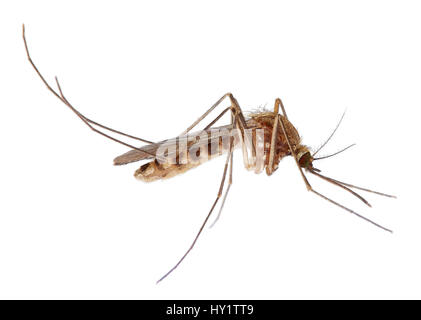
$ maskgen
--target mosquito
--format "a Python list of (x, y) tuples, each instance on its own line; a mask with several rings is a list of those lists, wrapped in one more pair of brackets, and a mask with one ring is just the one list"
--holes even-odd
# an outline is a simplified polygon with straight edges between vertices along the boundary
[[(300, 135), (289, 119), (282, 101), (278, 97), (275, 101), (273, 111), (264, 110), (255, 112), (245, 116), (238, 102), (231, 93), (226, 93), (201, 116), (176, 138), (158, 142), (154, 142), (124, 133), (94, 121), (85, 116), (76, 109), (64, 95), (57, 77), (54, 78), (58, 89), (53, 89), (37, 68), (30, 55), (25, 35), (25, 26), (23, 25), (22, 35), (28, 60), (46, 87), (63, 103), (69, 108), (93, 131), (127, 147), (131, 150), (115, 158), (114, 165), (122, 165), (143, 160), (150, 160), (135, 171), (135, 177), (145, 182), (149, 182), (176, 176), (198, 166), (204, 162), (226, 153), (222, 176), (216, 197), (208, 213), (189, 248), (173, 267), (156, 282), (158, 283), (167, 277), (179, 266), (194, 247), (198, 239), (221, 198), (222, 202), (217, 216), (211, 226), (218, 220), (233, 181), (233, 153), (236, 148), (241, 149), (245, 168), (260, 174), (264, 169), (268, 176), (272, 175), (277, 169), (281, 159), (287, 156), (292, 156), (308, 191), (383, 230), (391, 232), (391, 230), (365, 217), (353, 210), (337, 202), (315, 190), (309, 182), (304, 172), (309, 173), (343, 189), (359, 199), (370, 208), (370, 203), (354, 190), (359, 190), (391, 198), (397, 197), (346, 183), (321, 174), (321, 170), (314, 167), (314, 161), (324, 159), (338, 154), (353, 146), (353, 144), (333, 154), (322, 157), (316, 157), (317, 153), (327, 144), (335, 133), (343, 119), (343, 115), (333, 132), (323, 144), (313, 153), (307, 146), (301, 143)], [(200, 132), (191, 134), (191, 130), (208, 117), (210, 113), (225, 100), (229, 102), (228, 106)], [(142, 147), (137, 147), (107, 134), (104, 130), (144, 143)], [(214, 125), (226, 114), (230, 114), (231, 118), (230, 124), (218, 127)]]

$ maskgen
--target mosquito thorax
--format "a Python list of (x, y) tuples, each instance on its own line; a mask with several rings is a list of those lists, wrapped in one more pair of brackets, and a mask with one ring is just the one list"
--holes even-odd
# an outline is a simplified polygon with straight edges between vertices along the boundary
[(297, 149), (297, 157), (300, 167), (307, 169), (312, 168), (312, 166), (313, 158), (309, 149), (305, 146), (299, 146)]

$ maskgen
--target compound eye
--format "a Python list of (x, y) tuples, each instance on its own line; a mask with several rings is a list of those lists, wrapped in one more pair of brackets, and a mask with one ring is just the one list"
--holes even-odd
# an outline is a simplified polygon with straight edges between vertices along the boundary
[(312, 159), (310, 152), (305, 152), (299, 159), (299, 163), (300, 167), (304, 168), (308, 168), (311, 165)]

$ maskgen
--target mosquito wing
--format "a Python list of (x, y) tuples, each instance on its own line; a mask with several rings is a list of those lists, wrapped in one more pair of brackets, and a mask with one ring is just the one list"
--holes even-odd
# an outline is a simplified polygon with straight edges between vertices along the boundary
[(158, 147), (162, 142), (158, 143), (144, 146), (139, 149), (143, 150), (147, 152), (143, 152), (139, 150), (134, 149), (127, 152), (119, 156), (114, 159), (114, 165), (122, 165), (130, 163), (139, 161), (142, 160), (151, 159), (155, 158), (151, 155), (151, 153), (155, 153)]
[[(150, 154), (156, 154), (163, 147), (170, 151), (164, 156), (171, 158), (176, 158), (176, 152), (179, 152), (179, 146), (186, 146), (188, 150), (193, 144), (196, 149), (206, 145), (210, 146), (213, 144), (220, 144), (220, 140), (225, 141), (229, 141), (228, 137), (232, 134), (233, 125), (225, 125), (227, 126), (222, 126), (189, 134), (171, 139), (165, 140), (152, 144), (146, 145), (138, 149), (131, 150), (119, 156), (114, 159), (114, 165), (122, 165), (143, 160), (153, 159), (156, 158)], [(221, 146), (224, 152), (226, 148), (226, 143)], [(216, 156), (216, 154), (212, 154), (212, 151), (211, 152), (210, 157)], [(234, 135), (235, 141), (238, 140)], [(209, 148), (209, 150), (213, 150), (213, 148)]]

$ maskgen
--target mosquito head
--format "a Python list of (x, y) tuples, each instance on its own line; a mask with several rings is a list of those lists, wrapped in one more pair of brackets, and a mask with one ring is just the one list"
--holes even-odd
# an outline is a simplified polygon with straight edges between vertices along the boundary
[(313, 169), (313, 164), (312, 164), (314, 159), (308, 147), (304, 146), (299, 146), (297, 150), (297, 155), (299, 166), (305, 169)]

